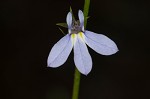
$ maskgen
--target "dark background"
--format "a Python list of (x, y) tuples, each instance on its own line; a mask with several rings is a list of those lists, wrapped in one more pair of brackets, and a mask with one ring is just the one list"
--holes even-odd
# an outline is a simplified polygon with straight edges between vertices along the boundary
[[(66, 16), (69, 10), (69, 6), (71, 5), (75, 15), (77, 15), (78, 10), (83, 8), (84, 1), (78, 0), (6, 0), (0, 2), (0, 13), (1, 53), (0, 74), (1, 72), (0, 83), (0, 99), (71, 99), (73, 79), (74, 69), (73, 52), (69, 57), (66, 63), (62, 66), (55, 69), (47, 67), (47, 59), (49, 52), (54, 44), (61, 38), (64, 36), (55, 24), (61, 22), (65, 22)], [(150, 71), (149, 52), (149, 37), (150, 31), (148, 26), (149, 24), (149, 0), (146, 1), (142, 0), (91, 0), (91, 4), (89, 14), (87, 29), (95, 32), (104, 34), (116, 42), (120, 51), (112, 56), (103, 56), (98, 54), (89, 48), (89, 51), (93, 60), (93, 66), (92, 70), (88, 76), (81, 75), (81, 84), (79, 96), (79, 99), (150, 99)], [(67, 29), (62, 28), (66, 33)]]

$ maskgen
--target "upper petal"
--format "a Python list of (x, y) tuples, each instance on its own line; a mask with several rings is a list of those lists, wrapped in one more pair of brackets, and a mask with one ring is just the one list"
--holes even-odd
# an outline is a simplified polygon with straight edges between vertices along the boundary
[(66, 20), (68, 27), (69, 32), (70, 34), (70, 30), (72, 25), (72, 13), (70, 11), (67, 15)]
[(80, 34), (78, 34), (78, 36), (76, 40), (76, 43), (74, 45), (74, 58), (75, 64), (77, 68), (82, 74), (86, 75), (91, 71), (92, 67), (92, 60), (87, 48), (86, 44), (84, 42), (80, 36), (79, 38)]
[(64, 63), (67, 59), (73, 47), (73, 45), (71, 41), (70, 35), (68, 34), (65, 36), (56, 43), (51, 50), (49, 55), (48, 58), (47, 63), (48, 61), (48, 67), (57, 67), (63, 64), (64, 64)]
[(104, 55), (110, 55), (116, 53), (118, 50), (117, 46), (114, 41), (113, 41), (106, 36), (101, 34), (97, 34), (89, 31), (85, 31), (85, 41), (89, 47), (96, 51), (98, 53)]
[(79, 22), (80, 20), (80, 25), (82, 29), (83, 32), (84, 30), (84, 15), (82, 11), (80, 9), (78, 12)]

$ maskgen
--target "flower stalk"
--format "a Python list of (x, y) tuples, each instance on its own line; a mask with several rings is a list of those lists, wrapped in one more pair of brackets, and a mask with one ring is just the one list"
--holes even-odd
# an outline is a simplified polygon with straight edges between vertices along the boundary
[(80, 77), (81, 75), (77, 68), (75, 68), (74, 80), (73, 91), (72, 99), (78, 99), (79, 91), (80, 81)]

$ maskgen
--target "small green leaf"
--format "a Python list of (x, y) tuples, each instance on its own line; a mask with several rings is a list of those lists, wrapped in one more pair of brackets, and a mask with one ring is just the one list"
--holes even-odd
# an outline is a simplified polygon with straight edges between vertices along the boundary
[(56, 25), (66, 28), (68, 28), (67, 24), (65, 23), (57, 23)]

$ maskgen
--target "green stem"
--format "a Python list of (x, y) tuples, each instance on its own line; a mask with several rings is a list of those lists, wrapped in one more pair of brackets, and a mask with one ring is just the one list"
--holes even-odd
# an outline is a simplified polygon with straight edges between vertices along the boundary
[[(72, 99), (78, 99), (79, 91), (80, 82), (80, 78), (81, 74), (80, 73), (77, 69), (78, 68), (75, 68), (74, 81), (73, 90)], [(90, 0), (85, 0), (84, 7), (84, 26), (86, 29), (87, 20), (89, 9), (90, 4)]]
[(78, 71), (76, 67), (75, 69), (74, 82), (73, 88), (73, 92), (72, 99), (78, 99), (79, 90), (80, 82), (80, 76), (81, 76), (79, 71)]
[(83, 10), (84, 16), (84, 28), (86, 28), (88, 15), (90, 3), (90, 0), (85, 0), (84, 5), (84, 12)]

